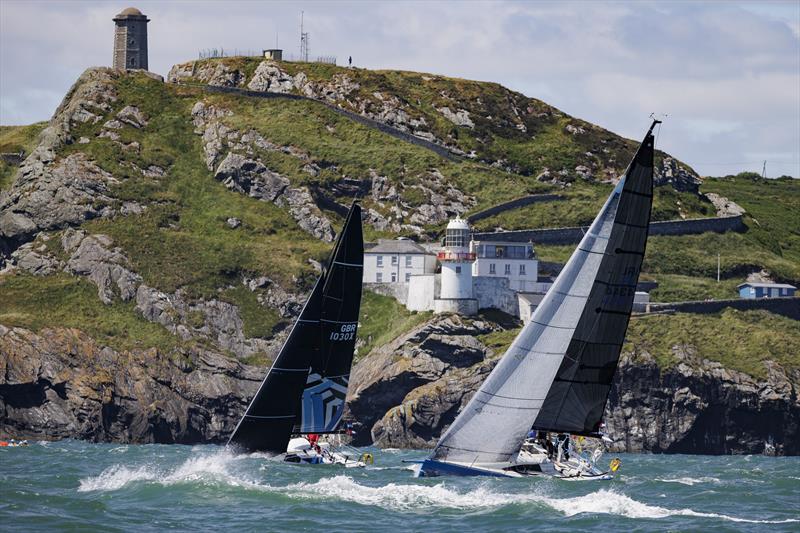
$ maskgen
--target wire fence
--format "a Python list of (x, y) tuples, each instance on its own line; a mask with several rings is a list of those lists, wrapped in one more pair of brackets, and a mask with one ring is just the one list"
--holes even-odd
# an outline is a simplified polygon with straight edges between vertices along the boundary
[[(233, 49), (215, 48), (201, 49), (198, 53), (198, 59), (234, 57), (263, 57), (264, 51)], [(282, 57), (283, 61), (296, 62), (307, 62), (337, 65), (337, 56), (325, 55), (305, 58), (298, 54), (290, 53), (284, 53)]]

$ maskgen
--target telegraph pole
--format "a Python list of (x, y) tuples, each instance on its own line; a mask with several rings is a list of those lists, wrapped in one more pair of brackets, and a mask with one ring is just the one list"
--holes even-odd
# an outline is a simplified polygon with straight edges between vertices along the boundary
[(309, 52), (309, 34), (304, 31), (304, 11), (301, 11), (301, 17), (300, 52), (301, 60), (308, 62)]

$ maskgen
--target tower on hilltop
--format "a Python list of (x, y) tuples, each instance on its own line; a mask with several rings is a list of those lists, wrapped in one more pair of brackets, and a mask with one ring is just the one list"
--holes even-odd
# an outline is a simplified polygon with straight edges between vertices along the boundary
[(115, 26), (113, 67), (117, 69), (139, 69), (148, 70), (147, 28), (148, 18), (135, 8), (129, 7), (114, 17)]

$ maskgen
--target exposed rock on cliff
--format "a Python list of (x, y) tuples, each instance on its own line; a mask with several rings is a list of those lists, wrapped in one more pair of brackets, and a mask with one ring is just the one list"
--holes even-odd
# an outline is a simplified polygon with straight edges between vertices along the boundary
[[(800, 403), (794, 383), (800, 382), (800, 376), (789, 377), (778, 364), (770, 364), (769, 378), (763, 382), (698, 357), (693, 347), (678, 345), (673, 349), (682, 362), (668, 369), (660, 369), (646, 352), (623, 354), (605, 413), (606, 433), (614, 440), (611, 450), (632, 452), (705, 453), (763, 453), (769, 444), (774, 445), (778, 454), (798, 455), (800, 450)], [(377, 445), (416, 448), (433, 446), (488, 375), (498, 360), (496, 355), (473, 337), (491, 331), (485, 323), (438, 317), (381, 348), (357, 365), (351, 378), (350, 414), (363, 429), (356, 439), (359, 444), (369, 443), (368, 432)]]
[(383, 446), (418, 446), (429, 440), (451, 422), (463, 401), (483, 380), (493, 365), (486, 362), (495, 354), (474, 337), (491, 332), (496, 327), (484, 321), (472, 321), (455, 315), (437, 317), (382, 347), (358, 364), (351, 375), (348, 405), (353, 417), (366, 430), (358, 433), (357, 442), (364, 444), (370, 441), (369, 432), (376, 443)]
[(119, 74), (110, 69), (94, 68), (86, 71), (74, 84), (55, 113), (47, 128), (41, 133), (39, 144), (24, 161), (10, 190), (0, 193), (0, 241), (5, 240), (19, 245), (32, 239), (39, 231), (67, 227), (91, 218), (111, 214), (108, 185), (116, 181), (110, 174), (102, 170), (80, 153), (72, 154), (62, 159), (58, 158), (56, 152), (63, 146), (74, 142), (72, 131), (76, 125), (88, 122), (98, 122), (116, 100), (113, 82)]
[(242, 133), (227, 126), (218, 119), (232, 115), (231, 111), (206, 105), (199, 101), (192, 110), (196, 132), (202, 135), (208, 169), (212, 170), (223, 152), (228, 152), (215, 169), (215, 178), (221, 181), (230, 189), (287, 208), (300, 227), (315, 237), (331, 243), (335, 235), (333, 228), (314, 201), (307, 187), (292, 187), (288, 178), (267, 168), (257, 154), (258, 150), (279, 151), (307, 160), (307, 156), (289, 147), (281, 148), (270, 142), (254, 131)]
[(44, 439), (75, 438), (96, 441), (181, 443), (224, 442), (231, 432), (263, 377), (263, 369), (247, 366), (212, 351), (196, 350), (166, 355), (152, 350), (119, 352), (98, 345), (83, 333), (68, 329), (48, 329), (37, 335), (25, 329), (0, 327), (0, 437)]

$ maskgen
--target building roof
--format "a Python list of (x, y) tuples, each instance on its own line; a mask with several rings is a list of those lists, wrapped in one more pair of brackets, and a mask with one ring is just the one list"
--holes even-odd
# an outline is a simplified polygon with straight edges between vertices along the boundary
[(389, 240), (391, 239), (379, 239), (378, 244), (366, 250), (365, 253), (374, 254), (378, 253), (393, 254), (414, 254), (435, 255), (411, 240), (403, 239)]
[(138, 9), (133, 7), (128, 7), (118, 14), (117, 17), (134, 16), (144, 16), (142, 12)]
[(736, 287), (739, 288), (746, 286), (768, 288), (776, 288), (797, 289), (793, 286), (788, 284), (780, 284), (768, 282), (744, 282)]
[(448, 224), (446, 229), (456, 229), (469, 230), (470, 228), (469, 223), (465, 220), (457, 216), (457, 217), (451, 220)]

